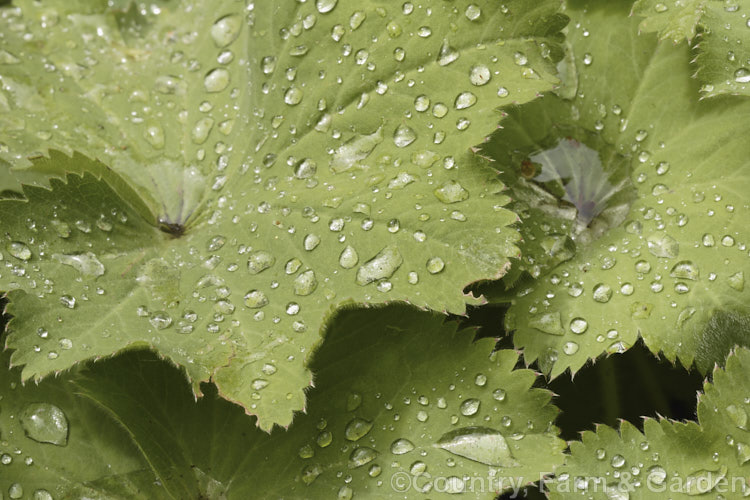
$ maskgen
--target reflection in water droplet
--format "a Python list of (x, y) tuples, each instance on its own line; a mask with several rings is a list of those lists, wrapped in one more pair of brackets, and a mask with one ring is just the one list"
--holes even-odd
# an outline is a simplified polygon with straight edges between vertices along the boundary
[(355, 249), (351, 245), (347, 245), (341, 253), (339, 259), (339, 263), (342, 268), (347, 269), (351, 269), (358, 263), (359, 259), (358, 254)]
[(317, 464), (312, 464), (303, 468), (301, 475), (301, 479), (304, 484), (310, 486), (308, 485), (312, 484), (323, 471), (321, 466)]
[(469, 193), (461, 184), (456, 181), (449, 181), (434, 190), (434, 194), (438, 200), (446, 204), (450, 204), (463, 201), (469, 198)]
[(207, 73), (204, 79), (204, 86), (206, 91), (210, 93), (214, 93), (223, 91), (229, 85), (230, 75), (226, 69), (222, 68), (216, 68)]
[(248, 271), (252, 274), (257, 274), (271, 267), (275, 262), (275, 257), (269, 253), (264, 251), (255, 251), (248, 256)]
[(66, 415), (59, 407), (48, 403), (34, 403), (26, 407), (22, 412), (20, 420), (22, 426), (27, 437), (35, 441), (42, 443), (49, 443), (61, 446), (66, 446), (68, 437), (68, 421)]
[(397, 147), (402, 148), (406, 147), (413, 143), (417, 138), (416, 132), (410, 127), (404, 124), (400, 124), (396, 129), (393, 135), (393, 139), (394, 143)]
[(665, 233), (654, 233), (647, 238), (647, 243), (649, 252), (656, 257), (671, 258), (677, 257), (679, 253), (679, 243), (669, 235)]
[(32, 255), (31, 251), (28, 246), (21, 242), (15, 241), (7, 243), (6, 248), (12, 256), (24, 261), (28, 261)]
[(488, 67), (484, 65), (478, 65), (473, 67), (472, 68), (470, 74), (470, 81), (473, 85), (477, 86), (481, 86), (486, 84), (490, 82), (491, 77), (491, 73)]
[(609, 285), (600, 283), (595, 286), (593, 290), (593, 297), (595, 301), (602, 303), (608, 302), (611, 298), (613, 293), (611, 288)]
[(444, 261), (439, 257), (432, 257), (427, 261), (426, 266), (427, 270), (432, 274), (437, 274), (443, 271), (445, 267)]
[(434, 446), (445, 450), (455, 455), (488, 465), (504, 467), (514, 467), (519, 465), (514, 459), (504, 437), (500, 432), (490, 428), (472, 426), (451, 431), (443, 435)]
[(336, 6), (339, 0), (316, 0), (316, 7), (321, 14), (325, 14), (331, 12)]
[(265, 293), (261, 291), (257, 290), (250, 290), (244, 297), (244, 302), (247, 307), (252, 309), (261, 308), (267, 305), (269, 301)]

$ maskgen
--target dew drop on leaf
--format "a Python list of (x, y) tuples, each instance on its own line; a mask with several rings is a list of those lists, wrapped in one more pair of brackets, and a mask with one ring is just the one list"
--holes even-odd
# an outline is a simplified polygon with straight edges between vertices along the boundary
[(20, 420), (22, 426), (27, 437), (35, 441), (42, 443), (48, 443), (60, 446), (66, 446), (68, 437), (68, 420), (63, 410), (56, 406), (48, 403), (35, 403), (27, 406), (23, 411)]
[(411, 452), (415, 447), (413, 443), (407, 439), (399, 438), (392, 443), (390, 449), (391, 453), (395, 455), (402, 455)]
[(105, 271), (104, 265), (100, 262), (95, 254), (90, 252), (79, 254), (52, 254), (52, 258), (62, 264), (70, 266), (77, 270), (83, 277), (92, 278), (103, 275)]
[(471, 398), (464, 401), (460, 406), (460, 411), (462, 415), (467, 416), (472, 416), (476, 414), (479, 410), (480, 404), (480, 399)]
[(511, 452), (504, 437), (499, 431), (489, 428), (472, 426), (453, 430), (443, 435), (434, 446), (445, 450), (455, 455), (488, 465), (503, 467), (513, 467), (518, 465)]
[(365, 285), (383, 279), (390, 278), (401, 265), (403, 262), (403, 258), (398, 248), (394, 245), (389, 245), (384, 248), (376, 255), (359, 268), (355, 280), (358, 285)]
[(217, 47), (225, 47), (235, 40), (238, 36), (241, 30), (243, 24), (241, 18), (236, 15), (227, 15), (216, 21), (211, 28), (211, 36)]
[(32, 253), (28, 246), (21, 242), (16, 241), (12, 241), (7, 244), (6, 249), (12, 256), (24, 261), (30, 260)]

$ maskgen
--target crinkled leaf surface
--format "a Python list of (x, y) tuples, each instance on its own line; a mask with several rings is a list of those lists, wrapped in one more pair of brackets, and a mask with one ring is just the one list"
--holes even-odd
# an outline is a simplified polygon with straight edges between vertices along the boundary
[[(750, 188), (750, 173), (747, 162), (750, 147), (745, 139), (750, 102), (728, 99), (706, 102), (696, 100), (696, 85), (689, 77), (689, 48), (657, 43), (654, 36), (637, 34), (635, 23), (623, 23), (623, 12), (591, 6), (587, 12), (570, 10), (580, 27), (570, 32), (578, 71), (579, 97), (569, 103), (546, 97), (537, 105), (520, 108), (517, 114), (526, 118), (508, 123), (512, 136), (527, 134), (540, 150), (547, 150), (550, 139), (536, 139), (529, 123), (563, 124), (550, 127), (552, 140), (566, 140), (566, 126), (575, 125), (573, 137), (583, 146), (599, 151), (602, 164), (623, 164), (619, 156), (627, 157), (637, 195), (622, 223), (605, 231), (599, 239), (577, 249), (576, 256), (554, 268), (529, 287), (520, 289), (506, 319), (509, 328), (517, 330), (514, 341), (524, 349), (527, 362), (539, 359), (544, 370), (556, 375), (570, 367), (574, 372), (588, 360), (604, 352), (620, 351), (633, 344), (640, 334), (653, 352), (663, 351), (668, 359), (680, 358), (687, 366), (697, 357), (709, 319), (718, 312), (745, 313), (749, 299), (744, 276), (750, 272), (743, 222), (748, 212), (746, 194)], [(572, 207), (591, 210), (599, 196), (584, 196)], [(704, 370), (727, 354), (703, 363)], [(593, 170), (592, 164), (583, 162), (584, 174)], [(496, 152), (499, 158), (513, 158), (511, 153)], [(550, 221), (560, 220), (560, 215), (551, 211)], [(602, 141), (613, 146), (598, 146)]]
[(713, 375), (713, 384), (707, 383), (699, 396), (698, 423), (646, 419), (642, 433), (628, 422), (622, 422), (619, 432), (607, 426), (600, 426), (596, 432), (585, 431), (580, 442), (572, 442), (570, 447), (571, 455), (558, 471), (557, 480), (549, 485), (550, 498), (632, 499), (684, 499), (702, 495), (713, 498), (744, 498), (750, 490), (747, 477), (750, 466), (750, 433), (748, 429), (750, 378), (750, 351), (742, 349), (728, 358), (726, 371), (717, 368)]
[(113, 424), (94, 403), (75, 394), (75, 388), (69, 380), (48, 379), (38, 384), (20, 385), (20, 369), (8, 369), (8, 355), (3, 353), (0, 374), (0, 463), (2, 470), (0, 477), (0, 492), (11, 498), (51, 498), (77, 498), (131, 498), (136, 499), (169, 498), (162, 489), (154, 485), (156, 477), (132, 441), (131, 436), (120, 427)]
[(661, 39), (670, 39), (677, 43), (686, 39), (690, 41), (696, 40), (695, 74), (703, 84), (700, 90), (703, 97), (710, 97), (725, 94), (741, 95), (750, 96), (750, 19), (750, 6), (741, 1), (697, 0), (679, 0), (662, 2), (657, 0), (637, 0), (632, 12), (645, 18), (640, 25), (640, 29), (645, 32), (658, 32)]
[[(222, 395), (258, 415), (261, 428), (290, 424), (293, 411), (304, 408), (304, 389), (312, 380), (303, 363), (318, 342), (321, 323), (341, 302), (374, 303), (397, 300), (460, 314), (473, 298), (462, 295), (463, 284), (502, 274), (516, 251), (515, 219), (492, 169), (468, 150), (496, 125), (494, 108), (503, 102), (525, 102), (553, 86), (559, 29), (567, 22), (556, 1), (387, 3), (370, 1), (354, 6), (332, 0), (248, 3), (227, 1), (168, 3), (148, 10), (111, 11), (94, 1), (80, 14), (74, 4), (22, 2), (2, 12), (3, 49), (14, 56), (0, 68), (3, 84), (3, 158), (32, 183), (56, 174), (51, 191), (26, 187), (28, 202), (6, 201), (0, 207), (6, 225), (1, 289), (12, 289), (14, 322), (7, 342), (26, 379), (68, 368), (80, 360), (113, 354), (127, 346), (147, 345), (186, 369), (197, 394), (200, 382), (213, 378)], [(54, 155), (56, 170), (43, 169), (34, 158), (53, 149), (80, 152), (93, 160)], [(285, 375), (258, 390), (264, 364), (274, 362)]]
[[(252, 418), (214, 393), (195, 402), (178, 371), (144, 352), (126, 354), (74, 374), (73, 383), (129, 433), (165, 489), (174, 498), (337, 498), (410, 498), (423, 495), (416, 488), (428, 490), (431, 498), (448, 498), (448, 489), (463, 486), (472, 498), (493, 498), (497, 491), (535, 480), (562, 463), (564, 442), (556, 437), (557, 429), (551, 424), (558, 410), (550, 404), (550, 391), (532, 388), (536, 376), (529, 370), (514, 370), (518, 357), (514, 351), (494, 351), (491, 338), (473, 342), (473, 330), (457, 331), (455, 323), (443, 324), (443, 316), (416, 311), (406, 306), (393, 306), (383, 309), (348, 311), (340, 314), (310, 366), (316, 374), (316, 387), (311, 390), (308, 414), (299, 416), (288, 430), (276, 428), (270, 435), (256, 428)], [(267, 364), (263, 367), (267, 383), (285, 375), (281, 365)], [(437, 445), (445, 434), (458, 432), (464, 440), (450, 439), (451, 452)], [(81, 423), (70, 416), (70, 446)]]

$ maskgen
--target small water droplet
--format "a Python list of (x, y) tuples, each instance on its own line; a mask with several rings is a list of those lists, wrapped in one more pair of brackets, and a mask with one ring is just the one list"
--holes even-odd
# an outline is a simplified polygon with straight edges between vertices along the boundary
[(675, 258), (679, 253), (679, 243), (669, 235), (665, 233), (654, 233), (647, 238), (647, 243), (649, 252), (656, 257), (671, 258)]
[(266, 251), (255, 251), (248, 256), (248, 271), (252, 274), (257, 274), (271, 267), (275, 262), (275, 257)]
[(402, 148), (406, 147), (413, 143), (417, 138), (416, 132), (410, 127), (404, 124), (400, 124), (395, 130), (393, 135), (393, 139), (394, 143), (397, 147)]
[(427, 270), (432, 274), (437, 274), (443, 271), (445, 267), (444, 261), (439, 257), (433, 257), (427, 260), (426, 266)]
[(336, 6), (339, 0), (316, 0), (316, 7), (319, 13), (324, 14), (331, 12)]
[(296, 277), (294, 281), (294, 294), (301, 296), (305, 296), (311, 294), (317, 288), (318, 282), (313, 270), (307, 270)]
[(269, 301), (265, 293), (261, 291), (257, 290), (250, 290), (244, 297), (244, 302), (247, 307), (253, 309), (261, 308), (267, 305)]
[(353, 419), (346, 425), (345, 430), (345, 436), (347, 440), (352, 441), (357, 441), (363, 437), (371, 430), (373, 426), (372, 422), (358, 417)]
[(471, 68), (470, 75), (470, 81), (473, 85), (477, 86), (481, 86), (487, 84), (491, 79), (491, 73), (488, 67), (484, 65), (477, 65)]
[(609, 285), (600, 283), (595, 286), (593, 290), (593, 297), (595, 301), (602, 303), (608, 302), (611, 298), (613, 293), (611, 288)]
[(446, 204), (450, 204), (463, 201), (469, 198), (469, 193), (461, 184), (456, 181), (449, 181), (434, 190), (434, 194), (439, 201)]
[(32, 253), (28, 246), (21, 242), (16, 241), (12, 241), (6, 245), (6, 249), (12, 256), (24, 261), (30, 260)]
[(355, 249), (351, 245), (347, 245), (341, 253), (339, 257), (339, 263), (342, 268), (346, 269), (350, 269), (354, 267), (358, 263), (359, 259), (358, 254)]
[(472, 426), (451, 431), (443, 435), (434, 446), (445, 450), (455, 455), (487, 465), (505, 467), (514, 467), (519, 465), (513, 457), (505, 439), (499, 431), (489, 428)]
[(217, 47), (225, 47), (235, 40), (238, 36), (242, 27), (242, 21), (241, 17), (234, 15), (227, 15), (217, 20), (211, 28), (211, 35)]
[(396, 245), (389, 245), (382, 249), (378, 254), (361, 266), (358, 270), (355, 281), (359, 285), (365, 285), (383, 279), (390, 278), (403, 262), (403, 258)]
[(460, 412), (465, 416), (472, 416), (476, 414), (479, 410), (480, 404), (480, 400), (473, 398), (471, 398), (464, 401), (460, 406)]
[(228, 70), (221, 68), (217, 68), (208, 72), (204, 78), (204, 87), (207, 92), (212, 93), (221, 92), (229, 85), (230, 77)]
[(103, 275), (105, 271), (104, 265), (100, 262), (95, 254), (90, 252), (79, 254), (53, 254), (52, 258), (62, 264), (70, 266), (77, 270), (83, 277), (94, 278)]

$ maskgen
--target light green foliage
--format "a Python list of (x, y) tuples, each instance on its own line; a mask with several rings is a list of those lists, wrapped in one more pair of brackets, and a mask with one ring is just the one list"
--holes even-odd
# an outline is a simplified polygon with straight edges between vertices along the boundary
[[(748, 208), (745, 198), (750, 186), (750, 174), (746, 162), (750, 149), (746, 138), (750, 103), (728, 99), (714, 102), (698, 101), (689, 74), (688, 47), (659, 44), (649, 35), (638, 35), (634, 24), (622, 23), (622, 13), (594, 7), (589, 13), (569, 12), (582, 27), (569, 33), (578, 71), (578, 98), (568, 103), (547, 97), (511, 114), (512, 121), (505, 127), (511, 139), (527, 134), (527, 142), (544, 149), (553, 141), (570, 134), (584, 146), (599, 151), (605, 172), (630, 164), (629, 175), (638, 194), (620, 224), (604, 232), (596, 241), (579, 245), (575, 256), (544, 274), (538, 281), (517, 291), (515, 302), (507, 317), (507, 326), (515, 331), (515, 344), (524, 348), (527, 363), (539, 358), (542, 368), (554, 376), (569, 368), (574, 371), (603, 352), (621, 352), (642, 336), (650, 349), (690, 365), (697, 356), (705, 355), (702, 365), (705, 370), (723, 358), (729, 345), (720, 352), (701, 352), (705, 327), (717, 311), (740, 313), (747, 310), (748, 290), (743, 282), (750, 270), (743, 230)], [(565, 214), (549, 210), (549, 226), (554, 228)], [(571, 184), (574, 193), (586, 193), (587, 183)], [(609, 184), (617, 187), (622, 174), (611, 173)], [(499, 153), (501, 168), (512, 155)], [(581, 207), (598, 197), (583, 197)], [(580, 163), (585, 176), (592, 166)], [(599, 223), (593, 220), (587, 231), (595, 230)], [(551, 124), (531, 130), (530, 124)], [(609, 46), (620, 47), (622, 52), (611, 51)], [(602, 176), (588, 174), (587, 180)]]
[[(178, 371), (145, 352), (127, 354), (72, 376), (76, 391), (95, 403), (109, 418), (103, 419), (101, 437), (122, 428), (130, 435), (163, 487), (148, 490), (175, 498), (264, 498), (352, 498), (397, 498), (422, 496), (415, 488), (426, 488), (432, 498), (454, 498), (443, 489), (463, 485), (472, 498), (493, 498), (494, 492), (534, 480), (562, 463), (564, 442), (558, 439), (552, 422), (558, 411), (549, 403), (551, 392), (531, 388), (536, 376), (530, 370), (513, 370), (519, 356), (511, 351), (492, 352), (494, 344), (489, 338), (473, 343), (473, 330), (457, 331), (455, 324), (444, 324), (440, 315), (417, 312), (403, 305), (365, 311), (347, 311), (339, 315), (311, 366), (317, 377), (306, 415), (299, 415), (289, 430), (276, 428), (270, 435), (254, 427), (253, 419), (212, 392), (196, 404)], [(70, 457), (75, 456), (88, 415), (100, 415), (79, 399), (89, 413), (74, 413), (64, 401), (57, 403), (68, 417)], [(438, 446), (445, 433), (481, 428), (451, 452)], [(283, 365), (264, 365), (268, 382), (284, 376)], [(27, 491), (45, 483), (31, 475), (16, 479)], [(13, 433), (11, 444), (25, 450), (29, 439)], [(30, 388), (26, 392), (42, 401), (51, 401), (43, 390)], [(110, 452), (126, 454), (131, 446), (112, 443)], [(6, 491), (13, 474), (0, 478), (0, 489)], [(26, 469), (32, 474), (47, 463), (42, 462)], [(39, 445), (27, 454), (38, 459)], [(397, 489), (402, 479), (409, 491)], [(55, 493), (67, 492), (64, 483)], [(126, 487), (115, 478), (110, 483)], [(10, 409), (10, 416), (22, 410)]]
[(703, 84), (700, 90), (702, 97), (711, 97), (726, 94), (749, 96), (750, 92), (750, 39), (750, 7), (746, 2), (731, 0), (673, 0), (669, 1), (645, 0), (638, 0), (633, 7), (634, 13), (644, 18), (640, 25), (640, 29), (645, 32), (658, 32), (661, 39), (670, 39), (676, 43), (682, 42), (686, 37), (689, 42), (695, 41), (695, 63), (697, 67), (695, 74)]
[[(304, 362), (320, 340), (321, 325), (340, 304), (407, 301), (420, 307), (461, 314), (480, 299), (462, 294), (464, 284), (503, 275), (517, 250), (516, 215), (503, 207), (509, 201), (488, 162), (469, 150), (497, 125), (496, 107), (505, 102), (523, 103), (552, 88), (564, 18), (557, 1), (388, 3), (369, 1), (353, 6), (332, 0), (247, 3), (227, 0), (220, 2), (165, 2), (146, 9), (101, 3), (21, 2), (0, 11), (0, 31), (8, 62), (1, 65), (3, 156), (23, 182), (47, 186), (52, 176), (52, 191), (24, 188), (30, 202), (6, 201), (0, 207), (5, 226), (0, 289), (11, 290), (13, 364), (25, 364), (24, 378), (44, 376), (90, 358), (108, 356), (130, 346), (148, 346), (185, 369), (198, 395), (201, 381), (215, 380), (221, 394), (259, 417), (259, 426), (289, 425), (294, 411), (305, 408), (303, 390), (313, 379)], [(266, 363), (275, 363), (285, 375), (257, 388)], [(43, 158), (54, 150), (80, 153), (105, 165), (78, 156)], [(183, 236), (172, 238), (155, 230), (157, 226)], [(103, 180), (67, 176), (89, 172)]]
[(628, 499), (632, 500), (671, 498), (677, 500), (704, 494), (713, 498), (741, 498), (747, 496), (750, 489), (747, 478), (750, 467), (750, 436), (747, 413), (750, 409), (747, 389), (750, 385), (750, 351), (743, 349), (728, 357), (726, 371), (716, 368), (713, 383), (704, 385), (705, 394), (699, 395), (698, 422), (686, 423), (647, 419), (642, 433), (631, 424), (624, 422), (618, 431), (602, 425), (596, 432), (585, 431), (580, 442), (571, 443), (571, 455), (564, 466), (558, 470), (558, 480), (550, 484), (551, 498)]

